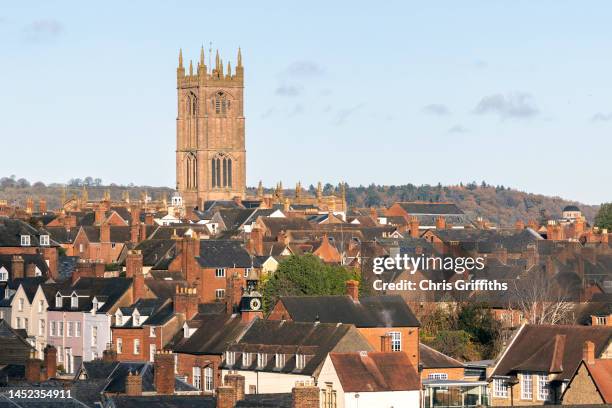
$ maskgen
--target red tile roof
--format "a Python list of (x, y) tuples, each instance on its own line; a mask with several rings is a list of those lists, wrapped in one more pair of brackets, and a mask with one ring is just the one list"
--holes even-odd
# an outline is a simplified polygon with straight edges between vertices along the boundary
[(585, 363), (585, 365), (606, 404), (612, 403), (612, 359), (598, 359), (592, 364)]
[(404, 352), (353, 352), (351, 353), (330, 353), (330, 357), (340, 381), (344, 392), (373, 392), (396, 391), (411, 391), (420, 389), (420, 380), (417, 370), (412, 364)]

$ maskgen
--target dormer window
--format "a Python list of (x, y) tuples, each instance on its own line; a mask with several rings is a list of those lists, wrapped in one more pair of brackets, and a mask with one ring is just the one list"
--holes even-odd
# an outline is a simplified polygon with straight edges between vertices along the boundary
[(231, 351), (226, 351), (226, 364), (230, 366), (232, 366), (235, 364), (236, 354), (235, 352)]
[(263, 353), (257, 353), (257, 366), (258, 368), (262, 368), (266, 366), (267, 362), (267, 355)]
[(35, 277), (42, 276), (42, 271), (36, 266), (34, 271)]
[(296, 354), (296, 368), (298, 369), (302, 369), (305, 367), (306, 363), (306, 359), (305, 355), (301, 354)]
[(281, 353), (277, 353), (275, 356), (275, 367), (279, 369), (281, 369), (284, 367), (285, 363), (285, 355)]
[(140, 326), (140, 315), (136, 313), (133, 316), (133, 325), (136, 326)]
[(56, 296), (55, 303), (55, 307), (58, 308), (62, 308), (62, 299), (63, 301), (61, 294), (58, 293)]
[(252, 363), (252, 357), (251, 353), (246, 352), (242, 354), (242, 363), (243, 367), (247, 367), (251, 365)]
[(43, 246), (49, 246), (50, 244), (50, 240), (49, 235), (40, 235), (40, 245)]
[(3, 266), (1, 267), (0, 268), (0, 281), (4, 282), (7, 281), (8, 281), (8, 270)]
[(124, 325), (123, 324), (122, 318), (122, 314), (120, 310), (121, 309), (117, 309), (117, 311), (115, 315), (115, 325), (120, 326)]
[(31, 244), (31, 239), (30, 235), (21, 235), (21, 246), (30, 246)]
[(78, 296), (75, 294), (74, 293), (71, 297), (71, 308), (78, 308)]

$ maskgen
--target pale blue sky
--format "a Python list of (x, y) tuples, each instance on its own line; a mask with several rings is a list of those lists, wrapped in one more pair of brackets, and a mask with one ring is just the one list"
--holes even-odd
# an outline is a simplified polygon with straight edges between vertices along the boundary
[(53, 183), (90, 175), (108, 182), (173, 186), (176, 106), (175, 71), (179, 46), (187, 59), (198, 57), (200, 45), (211, 42), (234, 66), (237, 47), (242, 46), (246, 80), (246, 96), (248, 185), (255, 185), (260, 178), (268, 186), (282, 179), (285, 186), (345, 180), (350, 184), (453, 184), (475, 180), (592, 203), (612, 200), (610, 162), (612, 147), (612, 3), (604, 1), (448, 1), (444, 2), (280, 1), (180, 1), (102, 2), (0, 1), (0, 131), (2, 156), (0, 173)]

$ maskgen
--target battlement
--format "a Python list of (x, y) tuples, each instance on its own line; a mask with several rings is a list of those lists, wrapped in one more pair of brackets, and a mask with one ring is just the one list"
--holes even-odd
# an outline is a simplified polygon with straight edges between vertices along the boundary
[(179, 50), (179, 60), (177, 70), (177, 87), (188, 87), (213, 81), (220, 86), (243, 86), (244, 72), (240, 47), (238, 50), (236, 65), (232, 73), (232, 67), (229, 61), (225, 65), (217, 49), (214, 61), (210, 53), (208, 63), (210, 66), (206, 64), (204, 47), (200, 51), (200, 57), (194, 69), (193, 59), (189, 61), (187, 72), (184, 65), (182, 49)]

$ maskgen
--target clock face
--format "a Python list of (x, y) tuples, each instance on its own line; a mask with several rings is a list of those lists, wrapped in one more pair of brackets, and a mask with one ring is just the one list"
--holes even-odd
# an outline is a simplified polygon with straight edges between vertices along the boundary
[(253, 310), (259, 310), (261, 307), (261, 300), (257, 298), (252, 298), (254, 299), (251, 299), (249, 304), (252, 311)]

